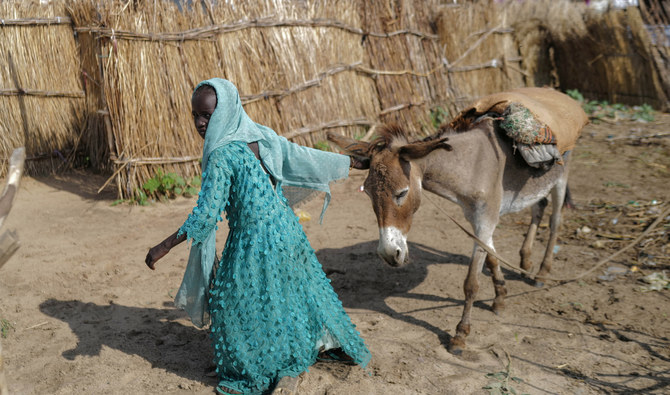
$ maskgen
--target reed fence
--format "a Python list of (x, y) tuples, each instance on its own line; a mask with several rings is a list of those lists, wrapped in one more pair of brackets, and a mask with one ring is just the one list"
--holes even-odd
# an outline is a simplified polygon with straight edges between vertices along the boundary
[[(0, 2), (0, 66), (0, 98), (0, 158), (18, 145), (27, 145), (29, 174), (44, 173), (72, 165), (74, 158), (86, 161), (100, 171), (110, 174), (120, 197), (131, 199), (158, 168), (188, 177), (198, 174), (201, 143), (190, 118), (190, 94), (198, 81), (217, 76), (235, 82), (249, 116), (299, 144), (317, 146), (324, 142), (326, 129), (351, 136), (363, 136), (378, 122), (398, 122), (420, 137), (431, 133), (435, 127), (480, 95), (522, 86), (548, 86), (575, 88), (598, 97), (639, 99), (663, 107), (665, 77), (659, 77), (658, 62), (645, 62), (645, 55), (653, 52), (638, 9), (598, 16), (589, 14), (585, 6), (567, 0), (522, 2), (468, 1), (458, 3), (430, 0), (424, 2), (344, 0), (317, 2), (290, 0), (209, 2), (135, 1), (52, 0), (45, 5), (35, 2)], [(596, 56), (596, 51), (627, 56)], [(591, 74), (583, 65), (594, 66)]]
[(28, 154), (26, 170), (29, 174), (46, 174), (66, 166), (74, 160), (76, 151), (84, 147), (81, 132), (86, 121), (86, 113), (84, 108), (85, 94), (81, 83), (78, 63), (79, 55), (77, 45), (64, 4), (41, 5), (35, 2), (18, 2), (6, 1), (0, 3), (0, 178), (6, 174), (8, 159), (15, 147), (25, 146)]

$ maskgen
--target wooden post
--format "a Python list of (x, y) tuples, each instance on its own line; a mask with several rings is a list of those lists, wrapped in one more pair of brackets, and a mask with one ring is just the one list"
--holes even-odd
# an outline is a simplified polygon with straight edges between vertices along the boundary
[[(7, 183), (0, 197), (0, 228), (9, 213), (18, 189), (21, 176), (23, 172), (25, 157), (25, 148), (15, 149), (10, 159), (10, 167), (7, 178)], [(0, 235), (0, 269), (4, 264), (14, 253), (19, 248), (18, 239), (13, 231), (8, 231)], [(0, 343), (0, 395), (8, 395), (9, 393), (5, 376), (1, 342)]]
[(10, 168), (7, 177), (7, 183), (0, 197), (0, 227), (1, 227), (10, 210), (17, 192), (18, 190), (20, 179), (23, 172), (25, 157), (25, 150), (23, 147), (15, 149), (10, 159)]
[(18, 239), (15, 232), (11, 231), (7, 231), (0, 234), (0, 268), (7, 262), (16, 251), (19, 247)]

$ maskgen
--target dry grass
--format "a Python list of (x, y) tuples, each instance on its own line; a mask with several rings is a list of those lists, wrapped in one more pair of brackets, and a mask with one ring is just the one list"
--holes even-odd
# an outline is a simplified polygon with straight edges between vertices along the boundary
[(597, 13), (582, 3), (577, 3), (566, 0), (538, 0), (531, 2), (510, 2), (506, 4), (510, 24), (515, 30), (515, 35), (524, 59), (524, 66), (530, 78), (529, 85), (546, 85), (558, 87), (562, 90), (577, 89), (590, 99), (607, 100), (613, 103), (639, 104), (646, 103), (658, 108), (666, 108), (668, 101), (661, 78), (664, 72), (657, 72), (651, 45), (639, 9), (631, 6), (625, 10), (612, 10), (605, 13)]
[[(313, 146), (325, 141), (325, 129), (352, 136), (364, 134), (369, 127), (380, 121), (395, 121), (407, 125), (417, 125), (416, 133), (432, 132), (420, 128), (430, 126), (429, 109), (436, 104), (448, 101), (445, 76), (439, 73), (425, 73), (440, 64), (439, 45), (430, 30), (430, 4), (405, 3), (392, 10), (382, 4), (348, 0), (325, 3), (274, 0), (270, 2), (241, 2), (233, 7), (223, 5), (194, 8), (181, 12), (171, 4), (106, 2), (95, 9), (86, 1), (72, 3), (71, 14), (81, 40), (87, 40), (85, 51), (96, 50), (101, 56), (101, 98), (88, 100), (90, 108), (109, 109), (108, 126), (103, 114), (88, 135), (107, 141), (108, 157), (115, 166), (119, 195), (133, 197), (137, 188), (154, 175), (156, 161), (168, 172), (174, 171), (188, 177), (199, 172), (198, 157), (202, 146), (190, 120), (190, 93), (199, 81), (216, 76), (227, 78), (237, 85), (250, 117), (301, 144)], [(83, 61), (89, 76), (96, 73), (94, 62)], [(240, 23), (240, 21), (263, 21), (267, 28)], [(90, 48), (91, 40), (96, 40), (97, 48)]]
[[(49, 172), (63, 166), (64, 160), (77, 149), (82, 148), (81, 133), (86, 118), (84, 104), (85, 100), (80, 78), (78, 48), (70, 26), (66, 24), (38, 25), (34, 23), (21, 25), (8, 25), (0, 29), (0, 85), (0, 175), (5, 174), (8, 164), (7, 160), (15, 147), (25, 146), (28, 159), (25, 169), (32, 174)], [(62, 3), (43, 6), (36, 2), (11, 2), (0, 2), (0, 17), (7, 20), (26, 18), (45, 18), (65, 15)]]
[(562, 89), (575, 88), (594, 98), (625, 102), (642, 101), (655, 105), (665, 100), (661, 78), (650, 60), (650, 46), (637, 10), (599, 15), (589, 14), (580, 4), (564, 0), (510, 1), (502, 4), (489, 0), (453, 4), (437, 0), (420, 2), (344, 0), (322, 2), (287, 0), (217, 2), (196, 2), (200, 6), (180, 8), (172, 2), (134, 1), (54, 0), (44, 7), (34, 2), (0, 2), (0, 19), (70, 17), (73, 24), (33, 24), (1, 27), (0, 79), (0, 155), (5, 158), (16, 145), (27, 145), (29, 173), (47, 172), (66, 165), (53, 151), (57, 149), (66, 160), (75, 149), (86, 154), (94, 167), (114, 176), (119, 196), (129, 198), (155, 173), (157, 167), (189, 177), (200, 172), (199, 158), (202, 143), (193, 129), (190, 113), (190, 96), (195, 84), (204, 79), (223, 76), (236, 84), (251, 118), (300, 144), (315, 146), (323, 144), (325, 130), (360, 137), (378, 122), (397, 122), (419, 136), (431, 133), (436, 123), (430, 114), (437, 107), (451, 115), (479, 96), (516, 87), (551, 85)]
[[(524, 73), (518, 48), (514, 41), (514, 31), (504, 4), (492, 1), (479, 1), (455, 6), (451, 5), (443, 7), (437, 20), (437, 25), (441, 43), (444, 48), (444, 55), (453, 69), (449, 74), (449, 84), (456, 91), (457, 103), (459, 110), (481, 96), (514, 88), (525, 86)], [(465, 72), (460, 69), (470, 70)]]

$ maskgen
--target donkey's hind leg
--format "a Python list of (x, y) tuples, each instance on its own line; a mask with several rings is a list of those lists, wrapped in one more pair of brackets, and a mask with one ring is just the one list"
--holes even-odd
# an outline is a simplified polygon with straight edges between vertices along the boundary
[(504, 310), (505, 304), (505, 299), (507, 292), (505, 285), (505, 281), (501, 271), (500, 266), (497, 259), (489, 254), (487, 254), (486, 260), (486, 264), (491, 273), (495, 292), (495, 298), (492, 307), (492, 311), (497, 315)]
[(535, 278), (535, 285), (538, 287), (542, 287), (546, 278), (550, 272), (553, 261), (554, 249), (557, 241), (559, 228), (561, 223), (561, 211), (565, 196), (567, 184), (567, 176), (564, 179), (560, 180), (552, 190), (552, 212), (550, 220), (550, 235), (540, 269)]
[(521, 261), (519, 266), (526, 271), (530, 271), (532, 267), (532, 262), (531, 258), (532, 248), (536, 235), (538, 227), (543, 217), (545, 209), (548, 204), (547, 198), (543, 198), (543, 199), (531, 206), (531, 222), (521, 249), (520, 254)]

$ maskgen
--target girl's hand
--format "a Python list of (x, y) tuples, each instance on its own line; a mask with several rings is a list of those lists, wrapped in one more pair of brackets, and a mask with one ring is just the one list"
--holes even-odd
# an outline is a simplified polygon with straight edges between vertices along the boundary
[(370, 165), (370, 160), (369, 158), (354, 156), (350, 156), (350, 168), (356, 168), (354, 169), (364, 170), (369, 169)]
[(171, 249), (185, 240), (187, 236), (185, 233), (180, 236), (178, 236), (179, 231), (176, 231), (165, 239), (161, 243), (150, 249), (145, 259), (145, 263), (150, 269), (155, 270), (154, 266), (156, 262), (167, 254)]
[(165, 247), (163, 243), (161, 243), (150, 249), (145, 259), (145, 263), (151, 270), (155, 270), (155, 263), (160, 259), (166, 255), (170, 250), (169, 248)]

